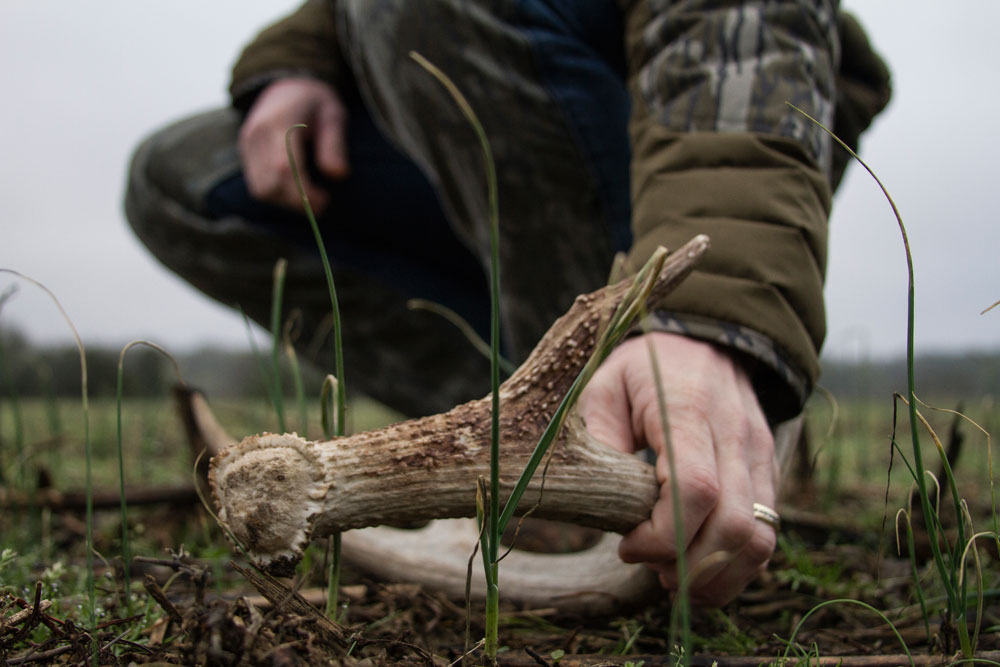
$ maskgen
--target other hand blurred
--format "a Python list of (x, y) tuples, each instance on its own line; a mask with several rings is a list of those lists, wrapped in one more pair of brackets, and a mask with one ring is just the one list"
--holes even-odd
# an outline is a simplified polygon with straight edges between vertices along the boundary
[(338, 95), (331, 86), (320, 80), (304, 77), (291, 77), (278, 80), (268, 85), (259, 95), (250, 110), (240, 130), (238, 146), (249, 191), (256, 198), (299, 210), (303, 208), (286, 152), (285, 135), (289, 128), (301, 122), (308, 127), (294, 130), (291, 141), (293, 154), (311, 206), (318, 213), (325, 209), (329, 196), (310, 176), (310, 166), (320, 174), (334, 180), (345, 178), (349, 171), (346, 143), (347, 112)]

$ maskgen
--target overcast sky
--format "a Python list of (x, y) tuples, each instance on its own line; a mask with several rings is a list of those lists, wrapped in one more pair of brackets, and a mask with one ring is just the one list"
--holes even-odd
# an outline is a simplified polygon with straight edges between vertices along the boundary
[[(0, 267), (18, 270), (44, 282), (60, 299), (87, 343), (117, 343), (144, 337), (178, 351), (207, 343), (246, 346), (246, 333), (240, 317), (205, 298), (159, 266), (129, 232), (120, 209), (128, 154), (143, 135), (177, 117), (225, 103), (229, 68), (246, 39), (297, 2), (253, 0), (92, 1), (4, 0), (0, 5), (0, 92)], [(891, 191), (908, 226), (916, 266), (918, 350), (1000, 349), (1000, 309), (980, 316), (980, 312), (1000, 298), (1000, 228), (994, 220), (1000, 203), (997, 163), (1000, 147), (997, 130), (999, 41), (1000, 2), (981, 0), (949, 4), (928, 0), (853, 0), (842, 4), (856, 12), (893, 70), (894, 100), (864, 140), (862, 153)], [(905, 349), (906, 267), (900, 236), (890, 210), (874, 183), (860, 168), (852, 167), (834, 203), (827, 288), (828, 332), (825, 353), (850, 358), (901, 355)], [(64, 323), (39, 291), (24, 284), (1, 315), (40, 343), (69, 339)], [(0, 274), (0, 292), (12, 281)]]

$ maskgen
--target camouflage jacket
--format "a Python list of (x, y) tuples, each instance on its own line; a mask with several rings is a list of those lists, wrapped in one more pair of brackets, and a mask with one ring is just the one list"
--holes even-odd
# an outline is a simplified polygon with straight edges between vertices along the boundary
[[(674, 249), (700, 232), (712, 237), (712, 251), (656, 317), (655, 327), (724, 343), (748, 355), (761, 403), (773, 422), (797, 414), (819, 374), (818, 356), (825, 334), (823, 291), (831, 197), (847, 163), (846, 152), (834, 150), (827, 134), (785, 103), (789, 101), (829, 126), (851, 146), (889, 99), (889, 74), (857, 23), (829, 0), (806, 11), (802, 2), (786, 2), (779, 11), (752, 3), (710, 1), (622, 0), (626, 29), (625, 42), (632, 112), (630, 121), (633, 243), (629, 263), (637, 268), (659, 244)], [(246, 110), (261, 87), (281, 76), (304, 74), (324, 79), (340, 89), (353, 86), (352, 75), (339, 49), (333, 0), (310, 0), (292, 15), (263, 31), (245, 50), (234, 69), (231, 93), (235, 107)]]

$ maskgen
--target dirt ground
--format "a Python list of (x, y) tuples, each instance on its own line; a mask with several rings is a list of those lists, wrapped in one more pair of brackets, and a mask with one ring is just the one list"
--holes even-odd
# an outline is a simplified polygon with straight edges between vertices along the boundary
[[(306, 581), (298, 596), (282, 581), (267, 582), (234, 562), (212, 571), (203, 560), (177, 556), (138, 560), (131, 577), (144, 583), (145, 593), (136, 586), (139, 611), (131, 618), (114, 605), (115, 576), (100, 577), (99, 584), (112, 599), (95, 634), (87, 632), (66, 615), (49, 614), (42, 599), (4, 597), (0, 602), (6, 625), (0, 625), (0, 662), (7, 664), (84, 664), (95, 637), (101, 646), (100, 664), (255, 665), (447, 665), (459, 660), (484, 632), (480, 608), (467, 614), (463, 603), (414, 585), (375, 581), (353, 567), (343, 572), (341, 623), (333, 623), (304, 599), (320, 602), (324, 594), (314, 581)], [(834, 514), (787, 511), (779, 548), (768, 573), (725, 609), (693, 612), (690, 664), (751, 665), (776, 661), (782, 657), (845, 660), (844, 664), (907, 665), (905, 649), (913, 653), (915, 664), (940, 664), (957, 651), (954, 631), (942, 622), (941, 603), (928, 583), (929, 620), (926, 624), (914, 594), (909, 559), (878, 554), (888, 548), (876, 531), (857, 530), (843, 520), (850, 500)], [(500, 665), (676, 665), (682, 657), (671, 625), (672, 599), (665, 593), (656, 603), (608, 617), (565, 616), (548, 609), (503, 609)], [(1000, 657), (1000, 612), (993, 591), (987, 591), (977, 652), (980, 659)], [(185, 523), (203, 509), (152, 509), (143, 520), (168, 535), (174, 522)], [(57, 527), (68, 541), (76, 527), (69, 517)], [(886, 614), (900, 637), (877, 615), (858, 601)], [(481, 656), (474, 650), (468, 664), (482, 664)], [(792, 644), (788, 642), (801, 619), (805, 618)], [(853, 600), (820, 606), (822, 602), (843, 598)], [(19, 622), (10, 621), (20, 606)]]

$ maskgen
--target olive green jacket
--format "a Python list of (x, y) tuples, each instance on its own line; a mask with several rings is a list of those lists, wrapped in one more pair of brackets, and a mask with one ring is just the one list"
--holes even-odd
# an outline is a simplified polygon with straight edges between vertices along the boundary
[[(754, 381), (765, 410), (774, 421), (797, 414), (819, 374), (818, 356), (825, 334), (823, 291), (827, 246), (827, 225), (832, 193), (847, 163), (845, 152), (833, 149), (825, 133), (783, 103), (789, 99), (830, 125), (849, 145), (856, 146), (861, 133), (889, 100), (889, 73), (852, 17), (834, 12), (809, 22), (796, 12), (785, 12), (767, 34), (771, 56), (737, 53), (748, 29), (758, 29), (752, 9), (734, 2), (732, 11), (691, 12), (691, 2), (653, 18), (646, 0), (624, 1), (629, 88), (631, 97), (632, 185), (634, 242), (629, 258), (632, 266), (640, 265), (659, 244), (674, 249), (700, 232), (710, 235), (713, 247), (696, 272), (673, 294), (658, 317), (660, 328), (680, 331), (729, 345), (742, 352), (754, 363)], [(333, 0), (311, 0), (292, 15), (263, 31), (245, 50), (234, 69), (231, 93), (235, 107), (246, 110), (260, 89), (275, 78), (299, 74), (322, 78), (341, 90), (353, 87), (352, 75), (338, 47)], [(762, 64), (750, 77), (743, 76), (751, 59)], [(702, 51), (693, 67), (686, 60), (694, 48)], [(734, 99), (743, 101), (738, 113), (730, 113)]]

